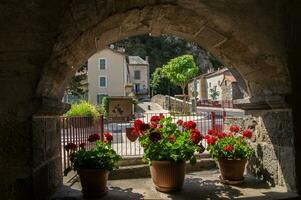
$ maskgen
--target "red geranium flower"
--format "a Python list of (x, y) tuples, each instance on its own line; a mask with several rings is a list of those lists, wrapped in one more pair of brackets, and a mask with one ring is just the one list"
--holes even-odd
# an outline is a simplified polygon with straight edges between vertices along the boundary
[(135, 120), (134, 121), (134, 127), (139, 129), (140, 131), (140, 127), (143, 123), (142, 120), (138, 119), (137, 119)]
[(148, 131), (146, 130), (150, 129), (150, 125), (148, 124), (143, 123), (140, 127), (141, 134), (143, 134), (143, 132)]
[(239, 132), (240, 128), (239, 126), (233, 125), (231, 126), (230, 126), (229, 130), (232, 132), (237, 132), (235, 133)]
[(87, 143), (82, 143), (78, 145), (80, 146), (79, 147), (83, 149), (85, 148), (86, 144)]
[(226, 145), (223, 149), (225, 150), (223, 151), (230, 152), (234, 150), (234, 147), (231, 145)]
[(227, 134), (223, 132), (220, 132), (217, 134), (218, 138), (222, 138), (227, 137)]
[(183, 120), (181, 119), (179, 119), (176, 124), (179, 126), (182, 126), (183, 124)]
[(95, 134), (91, 134), (88, 138), (89, 143), (90, 142), (94, 142), (100, 140), (101, 138), (100, 134), (96, 133)]
[(217, 140), (218, 139), (214, 136), (208, 136), (207, 139), (207, 143), (211, 145), (214, 145)]
[(196, 123), (193, 121), (188, 121), (183, 123), (183, 127), (185, 130), (189, 130), (197, 128), (196, 127)]
[(202, 136), (199, 130), (195, 129), (193, 129), (190, 136), (190, 140), (195, 144), (197, 144), (202, 140)]
[(247, 129), (242, 132), (242, 137), (245, 138), (245, 137), (250, 138), (252, 137), (252, 132), (249, 130)]
[(155, 122), (159, 123), (159, 122), (161, 118), (160, 116), (152, 116), (150, 120), (151, 122)]
[(160, 140), (162, 137), (161, 138), (161, 134), (157, 129), (156, 131), (152, 131), (149, 136), (149, 137), (152, 142), (156, 142)]
[(105, 138), (108, 142), (111, 142), (113, 140), (113, 136), (112, 133), (108, 132), (104, 134)]
[(208, 131), (208, 135), (211, 135), (216, 136), (218, 134), (216, 130), (212, 129), (209, 129)]
[(77, 148), (77, 144), (73, 143), (67, 143), (69, 144), (65, 145), (65, 150), (67, 151), (72, 150), (76, 150)]

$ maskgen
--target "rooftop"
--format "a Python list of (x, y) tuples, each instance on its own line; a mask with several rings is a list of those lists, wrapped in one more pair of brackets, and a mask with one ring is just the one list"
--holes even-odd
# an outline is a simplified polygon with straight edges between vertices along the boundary
[(148, 65), (148, 62), (140, 57), (138, 56), (128, 56), (128, 63), (131, 65)]

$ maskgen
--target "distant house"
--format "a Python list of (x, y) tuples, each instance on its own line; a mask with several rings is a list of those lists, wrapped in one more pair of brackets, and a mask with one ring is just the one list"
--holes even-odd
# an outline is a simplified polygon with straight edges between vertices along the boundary
[(128, 81), (132, 84), (133, 88), (133, 91), (138, 98), (145, 98), (149, 96), (149, 64), (147, 59), (145, 60), (138, 56), (128, 56), (128, 67), (130, 80)]
[[(213, 91), (217, 91), (215, 92), (219, 95), (216, 95), (214, 100), (218, 101), (225, 100), (231, 100), (236, 99), (243, 98), (243, 93), (242, 93), (237, 81), (231, 73), (227, 68), (223, 68), (215, 71), (212, 70), (195, 78), (195, 80), (191, 81), (188, 85), (188, 94), (191, 99), (195, 94), (198, 100), (213, 100), (212, 95)], [(196, 91), (196, 94), (193, 93)]]
[(109, 48), (107, 48), (91, 56), (88, 60), (88, 86), (89, 90), (88, 95), (89, 102), (96, 104), (101, 104), (103, 97), (107, 96), (116, 97), (134, 95), (140, 96), (142, 94), (148, 94), (149, 82), (148, 68), (149, 68), (148, 62), (144, 60), (138, 56), (127, 56), (123, 51), (119, 51)]

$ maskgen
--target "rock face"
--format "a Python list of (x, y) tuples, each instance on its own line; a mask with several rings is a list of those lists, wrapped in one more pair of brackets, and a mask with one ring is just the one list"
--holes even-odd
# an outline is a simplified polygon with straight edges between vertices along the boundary
[[(1, 3), (0, 19), (1, 23), (0, 42), (0, 77), (1, 85), (0, 112), (1, 116), (0, 125), (0, 175), (1, 179), (0, 188), (0, 199), (47, 199), (59, 184), (57, 172), (60, 166), (56, 153), (48, 153), (39, 167), (35, 164), (37, 156), (34, 149), (40, 147), (35, 141), (43, 141), (40, 126), (33, 125), (33, 116), (43, 116), (47, 115), (56, 116), (64, 112), (67, 107), (60, 104), (63, 93), (69, 81), (81, 63), (97, 51), (103, 49), (106, 45), (127, 37), (143, 33), (150, 33), (154, 35), (167, 34), (178, 36), (197, 43), (211, 52), (229, 68), (238, 70), (234, 78), (243, 84), (243, 88), (252, 99), (247, 104), (253, 104), (256, 99), (256, 105), (251, 109), (270, 109), (268, 98), (278, 95), (282, 101), (288, 100), (293, 109), (294, 120), (297, 119), (300, 99), (295, 95), (291, 95), (293, 90), (297, 94), (299, 81), (298, 72), (300, 46), (297, 42), (300, 19), (299, 15), (300, 5), (299, 1), (274, 0), (259, 1), (253, 0), (231, 0), (217, 1), (195, 0), (129, 0), (117, 1), (107, 0), (81, 1), (53, 0), (51, 1), (8, 1)], [(286, 148), (277, 148), (278, 144), (273, 146), (282, 158), (276, 155), (277, 159), (283, 158), (293, 150), (285, 143), (279, 143)], [(54, 122), (48, 130), (53, 136), (51, 149), (58, 147), (59, 140)], [(300, 156), (300, 136), (296, 134), (296, 161)], [(275, 113), (273, 121), (277, 124), (278, 120), (282, 120), (282, 113)], [(296, 133), (300, 131), (300, 125), (295, 121), (294, 129)], [(290, 135), (294, 132), (290, 129), (284, 133)], [(291, 115), (287, 115), (287, 121), (291, 121)], [(282, 132), (274, 136), (280, 139)], [(290, 173), (282, 168), (283, 174)], [(264, 113), (259, 112), (259, 118)], [(262, 124), (268, 123), (263, 119)]]

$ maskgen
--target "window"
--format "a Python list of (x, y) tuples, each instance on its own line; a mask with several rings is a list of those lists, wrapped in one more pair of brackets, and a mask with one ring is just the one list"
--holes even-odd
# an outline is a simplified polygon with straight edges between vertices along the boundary
[(140, 84), (135, 84), (135, 85), (134, 89), (136, 93), (140, 92)]
[(211, 82), (209, 82), (209, 89), (211, 86)]
[(107, 87), (107, 77), (105, 76), (99, 76), (99, 87)]
[(102, 102), (103, 98), (109, 96), (106, 94), (97, 94), (97, 103), (98, 105), (102, 104)]
[(139, 70), (135, 70), (134, 73), (134, 79), (138, 79), (139, 81), (140, 77), (140, 71)]
[(107, 67), (107, 62), (106, 58), (99, 58), (99, 69), (102, 70), (106, 69)]

